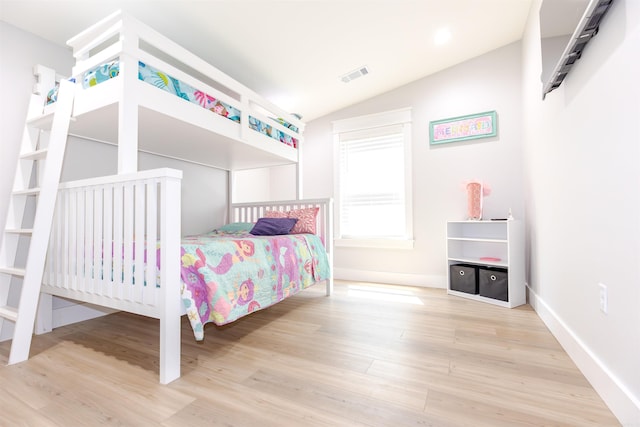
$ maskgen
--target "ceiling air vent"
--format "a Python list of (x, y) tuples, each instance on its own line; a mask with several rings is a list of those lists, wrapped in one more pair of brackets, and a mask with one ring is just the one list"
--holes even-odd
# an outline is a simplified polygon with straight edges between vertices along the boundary
[(345, 83), (351, 82), (351, 81), (363, 76), (367, 75), (369, 72), (367, 66), (362, 66), (357, 69), (350, 72), (340, 77), (341, 81)]

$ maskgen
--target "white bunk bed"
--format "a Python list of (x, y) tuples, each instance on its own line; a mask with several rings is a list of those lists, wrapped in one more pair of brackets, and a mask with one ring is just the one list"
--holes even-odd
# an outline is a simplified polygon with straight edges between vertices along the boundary
[[(288, 164), (296, 165), (299, 183), (300, 161), (299, 146), (302, 142), (303, 123), (152, 29), (122, 12), (116, 12), (70, 40), (76, 62), (72, 75), (75, 80), (75, 98), (69, 134), (118, 144), (118, 175), (65, 183), (60, 186), (41, 292), (45, 294), (59, 296), (160, 319), (160, 383), (167, 384), (180, 376), (180, 316), (186, 312), (181, 301), (181, 280), (180, 189), (182, 172), (171, 169), (137, 171), (139, 150), (192, 161), (231, 171)], [(332, 207), (330, 199), (300, 200), (300, 184), (295, 201), (230, 205), (229, 222), (255, 222), (269, 210), (284, 212), (294, 209), (319, 208), (316, 220), (317, 233), (326, 251), (330, 272), (332, 267)], [(139, 62), (146, 64), (237, 109), (240, 113), (240, 122), (231, 120), (155, 87), (137, 78)], [(119, 75), (86, 89), (82, 83), (86, 73), (112, 61), (118, 61)], [(294, 147), (254, 130), (249, 124), (251, 118), (274, 130), (295, 138)], [(53, 81), (52, 71), (40, 67), (38, 72), (40, 84)], [(55, 102), (44, 107), (43, 121), (50, 120), (57, 106)], [(330, 273), (326, 283), (326, 294), (331, 294), (333, 281)], [(156, 243), (161, 249), (156, 256)]]

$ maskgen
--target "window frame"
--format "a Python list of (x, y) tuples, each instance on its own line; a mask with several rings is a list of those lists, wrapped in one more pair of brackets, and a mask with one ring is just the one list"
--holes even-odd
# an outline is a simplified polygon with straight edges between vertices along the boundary
[[(359, 247), (389, 249), (413, 249), (414, 245), (413, 233), (412, 172), (412, 130), (411, 107), (333, 121), (334, 161), (334, 201), (335, 234), (334, 245), (345, 247)], [(349, 132), (373, 129), (380, 127), (394, 126), (395, 125), (402, 125), (404, 152), (405, 212), (405, 231), (404, 236), (395, 238), (390, 237), (366, 238), (357, 238), (343, 237), (340, 228), (341, 209), (340, 200), (340, 134)]]

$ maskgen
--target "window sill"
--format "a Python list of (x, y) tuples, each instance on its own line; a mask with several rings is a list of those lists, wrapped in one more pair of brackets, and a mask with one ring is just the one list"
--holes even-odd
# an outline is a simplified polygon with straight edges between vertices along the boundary
[(401, 249), (405, 250), (414, 248), (414, 239), (368, 239), (364, 238), (362, 239), (335, 239), (334, 242), (335, 247), (371, 248), (374, 249)]

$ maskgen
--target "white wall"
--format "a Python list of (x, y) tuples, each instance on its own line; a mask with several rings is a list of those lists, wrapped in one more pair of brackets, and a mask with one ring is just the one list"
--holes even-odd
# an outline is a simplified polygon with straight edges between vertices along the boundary
[[(296, 170), (295, 165), (287, 165), (283, 166), (237, 171), (233, 174), (233, 203), (296, 200)], [(309, 198), (304, 193), (302, 198)]]
[[(338, 278), (378, 281), (440, 287), (446, 287), (445, 225), (448, 219), (464, 219), (466, 208), (466, 196), (462, 186), (465, 180), (480, 179), (488, 183), (493, 193), (485, 199), (485, 218), (505, 217), (511, 207), (515, 218), (524, 218), (521, 141), (521, 104), (519, 94), (521, 89), (520, 44), (516, 43), (499, 49), (382, 95), (308, 123), (305, 131), (303, 187), (306, 198), (333, 196), (333, 150), (332, 121), (357, 116), (407, 107), (412, 107), (413, 125), (413, 205), (415, 248), (411, 250), (389, 250), (342, 248), (335, 248), (335, 273)], [(482, 112), (497, 110), (499, 129), (497, 137), (433, 146), (429, 146), (429, 121)], [(348, 84), (358, 85), (358, 80)]]
[[(227, 172), (204, 166), (142, 152), (139, 154), (138, 165), (140, 170), (144, 170), (163, 167), (183, 170), (182, 190), (182, 235), (203, 233), (225, 223), (227, 212)], [(117, 146), (71, 137), (68, 142), (61, 181), (69, 181), (117, 173)]]
[[(541, 99), (539, 24), (538, 13), (540, 1), (534, 2), (523, 42), (523, 142), (526, 176), (529, 281), (531, 303), (576, 363), (624, 425), (640, 426), (640, 128), (638, 124), (640, 120), (640, 2), (633, 0), (616, 0), (601, 25), (600, 32), (591, 42), (560, 88)], [(609, 314), (599, 311), (599, 281), (608, 286)]]

